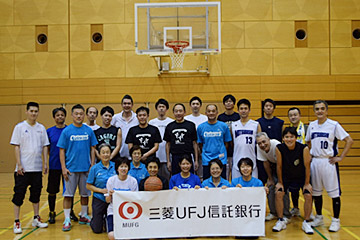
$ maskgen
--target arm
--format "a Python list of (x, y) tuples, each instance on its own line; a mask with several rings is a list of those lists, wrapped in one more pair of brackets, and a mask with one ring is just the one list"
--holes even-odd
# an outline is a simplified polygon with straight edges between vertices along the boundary
[(21, 166), (20, 155), (20, 147), (19, 145), (15, 145), (15, 156), (17, 167), (17, 174), (20, 175), (24, 175), (25, 172), (22, 165)]
[(262, 131), (261, 128), (260, 124), (258, 124), (257, 129), (257, 133), (260, 133)]
[(110, 190), (109, 193), (109, 195), (105, 197), (105, 199), (107, 203), (111, 203), (112, 201), (112, 195), (114, 192), (114, 190)]
[(87, 183), (86, 184), (86, 188), (91, 191), (94, 192), (102, 193), (103, 194), (107, 193), (107, 189), (106, 188), (102, 189), (94, 186), (94, 185)]
[(65, 149), (61, 148), (60, 149), (59, 153), (61, 166), (62, 168), (62, 173), (65, 180), (68, 181), (68, 175), (70, 175), (71, 174), (69, 170), (66, 168), (65, 159)]
[(171, 168), (170, 153), (170, 142), (166, 142), (166, 147), (165, 145), (166, 150), (167, 166), (169, 172), (171, 173)]
[(270, 168), (270, 163), (268, 160), (263, 162), (264, 168), (268, 176), (267, 186), (269, 187), (270, 186), (274, 185), (274, 180), (272, 175), (271, 166)]
[(117, 135), (116, 147), (115, 148), (111, 154), (110, 159), (112, 159), (116, 156), (117, 156), (121, 148), (122, 138), (122, 130), (119, 128)]
[(154, 147), (149, 150), (149, 151), (142, 155), (141, 160), (145, 161), (148, 157), (154, 154), (155, 154), (159, 147), (159, 143), (154, 143)]
[(345, 141), (345, 145), (343, 150), (340, 156), (338, 157), (331, 157), (329, 161), (331, 164), (335, 164), (335, 163), (343, 160), (349, 151), (353, 143), (353, 139), (349, 136), (348, 136), (343, 140)]
[(128, 150), (129, 150), (133, 147), (133, 143), (128, 143)]
[(282, 157), (280, 152), (277, 147), (276, 150), (277, 165), (277, 169), (278, 183), (276, 185), (276, 191), (280, 191), (278, 190), (284, 191), (283, 187), (282, 170)]
[(198, 169), (199, 162), (198, 161), (198, 153), (199, 155), (198, 149), (198, 145), (196, 141), (193, 141), (194, 157), (195, 164), (194, 165), (194, 170), (197, 171)]
[(43, 148), (43, 152), (44, 166), (44, 174), (47, 174), (48, 172), (48, 158), (49, 154), (48, 150), (48, 146), (44, 146)]
[(305, 168), (305, 182), (304, 189), (308, 190), (310, 193), (311, 195), (312, 193), (312, 186), (310, 184), (310, 167), (311, 159), (310, 152), (308, 147), (305, 147), (303, 151), (303, 155)]
[(95, 150), (96, 146), (92, 146), (91, 149), (90, 155), (91, 159), (91, 165), (92, 167), (95, 163)]

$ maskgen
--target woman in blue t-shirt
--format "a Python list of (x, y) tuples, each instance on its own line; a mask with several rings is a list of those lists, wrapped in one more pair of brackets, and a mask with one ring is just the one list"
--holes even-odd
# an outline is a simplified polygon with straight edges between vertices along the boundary
[(169, 185), (169, 189), (176, 189), (174, 190), (183, 189), (193, 188), (197, 189), (201, 188), (201, 182), (199, 177), (191, 173), (190, 170), (192, 166), (192, 160), (190, 156), (186, 154), (181, 159), (179, 163), (180, 168), (181, 172), (171, 177)]
[(220, 188), (224, 189), (231, 186), (229, 182), (225, 179), (221, 177), (221, 174), (223, 170), (223, 166), (224, 167), (220, 159), (214, 159), (209, 162), (209, 168), (211, 176), (211, 177), (207, 179), (202, 182), (202, 187), (207, 189), (210, 188)]

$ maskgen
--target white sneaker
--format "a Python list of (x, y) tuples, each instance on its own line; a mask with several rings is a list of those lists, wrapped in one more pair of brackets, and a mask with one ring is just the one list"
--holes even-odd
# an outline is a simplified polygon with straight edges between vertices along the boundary
[(284, 229), (286, 229), (286, 222), (283, 220), (284, 221), (278, 220), (275, 225), (272, 229), (273, 232), (279, 232)]
[(277, 218), (276, 216), (270, 213), (265, 217), (265, 221), (270, 221)]
[(314, 220), (315, 218), (315, 217), (311, 211), (310, 218), (310, 220)]
[(38, 216), (37, 218), (33, 219), (32, 225), (33, 227), (46, 228), (48, 227), (48, 223), (42, 223), (40, 217)]
[(313, 221), (309, 223), (312, 227), (317, 227), (324, 224), (323, 220), (323, 216), (321, 215), (316, 215), (314, 220)]
[(299, 208), (292, 208), (290, 211), (290, 212), (292, 215), (293, 216), (300, 216), (300, 212)]
[(332, 218), (332, 221), (330, 226), (329, 229), (330, 232), (336, 232), (340, 230), (340, 219), (338, 218)]
[(286, 217), (283, 217), (284, 220), (286, 224), (289, 224), (291, 221), (291, 219)]
[(22, 232), (21, 223), (19, 222), (14, 222), (13, 232), (16, 234), (21, 234)]
[(309, 223), (304, 220), (302, 224), (302, 230), (307, 234), (313, 234), (314, 232)]

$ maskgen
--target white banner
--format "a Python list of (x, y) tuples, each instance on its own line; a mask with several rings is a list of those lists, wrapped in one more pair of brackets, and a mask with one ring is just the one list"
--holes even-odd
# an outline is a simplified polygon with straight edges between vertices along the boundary
[(114, 212), (114, 233), (116, 239), (164, 238), (204, 236), (265, 236), (266, 194), (264, 188), (234, 188), (220, 189), (214, 188), (208, 189), (171, 190), (152, 192), (139, 192), (117, 191), (113, 194)]

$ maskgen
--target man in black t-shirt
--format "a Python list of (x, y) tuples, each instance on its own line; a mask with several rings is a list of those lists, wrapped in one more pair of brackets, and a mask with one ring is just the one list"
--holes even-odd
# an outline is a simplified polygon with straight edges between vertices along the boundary
[(139, 125), (134, 127), (130, 128), (126, 138), (125, 142), (128, 146), (129, 150), (130, 150), (132, 146), (136, 145), (140, 146), (142, 150), (142, 154), (141, 161), (145, 162), (148, 157), (153, 155), (154, 157), (159, 147), (159, 145), (162, 141), (160, 133), (157, 127), (148, 124), (149, 112), (149, 108), (141, 106), (136, 111), (138, 122), (139, 120)]
[(174, 105), (173, 110), (175, 121), (168, 124), (165, 130), (164, 139), (167, 143), (166, 144), (166, 150), (168, 170), (174, 175), (180, 172), (179, 163), (181, 159), (185, 154), (192, 155), (195, 161), (194, 165), (191, 168), (191, 172), (194, 173), (194, 166), (196, 172), (198, 165), (198, 151), (197, 138), (196, 127), (194, 123), (184, 119), (185, 113), (185, 107), (182, 103), (178, 103)]

